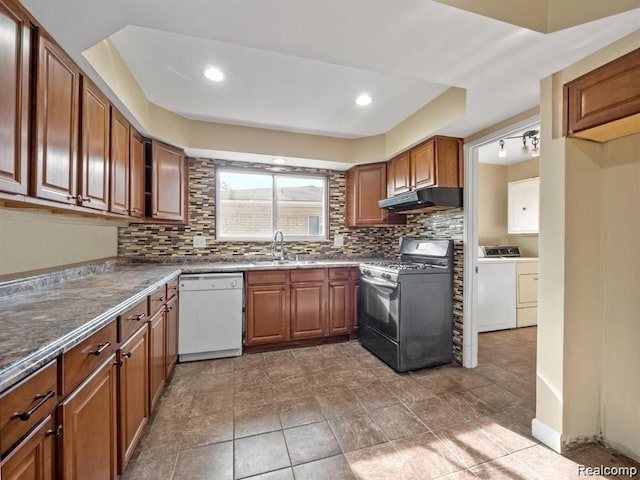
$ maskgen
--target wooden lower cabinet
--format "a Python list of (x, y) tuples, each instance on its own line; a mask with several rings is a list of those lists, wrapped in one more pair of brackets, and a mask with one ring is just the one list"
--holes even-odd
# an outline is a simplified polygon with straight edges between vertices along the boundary
[(54, 449), (55, 437), (55, 425), (52, 416), (48, 416), (25, 437), (2, 461), (0, 465), (0, 477), (4, 480), (52, 480), (56, 478)]
[(360, 283), (359, 276), (359, 268), (351, 268), (351, 292), (352, 306), (351, 306), (353, 322), (352, 331), (354, 332), (358, 332), (358, 317), (359, 287)]
[(166, 376), (168, 378), (172, 371), (177, 361), (178, 357), (178, 297), (174, 296), (167, 304), (166, 321), (166, 356), (165, 360)]
[(291, 284), (291, 315), (290, 319), (291, 327), (291, 338), (295, 339), (302, 338), (322, 337), (326, 331), (326, 305), (325, 282), (316, 282), (314, 283)]
[(253, 345), (280, 342), (289, 340), (289, 317), (290, 303), (289, 286), (285, 284), (249, 286), (247, 290), (247, 320), (246, 345)]
[(351, 284), (349, 280), (343, 280), (339, 281), (330, 281), (328, 298), (329, 304), (328, 313), (328, 328), (327, 335), (333, 335), (346, 334), (350, 332), (352, 323), (351, 315), (352, 315), (351, 305), (352, 301), (351, 294)]
[(111, 355), (98, 369), (58, 406), (58, 415), (63, 427), (59, 455), (62, 480), (112, 480), (117, 478), (116, 458), (117, 430), (116, 408), (117, 404), (117, 386), (115, 364), (115, 355)]
[(166, 324), (165, 321), (165, 310), (161, 309), (149, 321), (149, 411), (152, 411), (155, 406), (164, 386), (166, 378), (165, 347)]
[(118, 410), (119, 414), (118, 449), (118, 473), (122, 474), (136, 447), (141, 437), (149, 415), (148, 387), (149, 365), (149, 330), (146, 324), (118, 349)]

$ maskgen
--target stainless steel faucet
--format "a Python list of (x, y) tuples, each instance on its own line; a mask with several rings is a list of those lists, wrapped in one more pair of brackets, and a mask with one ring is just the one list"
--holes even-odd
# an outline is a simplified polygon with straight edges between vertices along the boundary
[[(276, 230), (274, 234), (273, 241), (271, 247), (271, 251), (272, 255), (276, 256), (281, 261), (285, 260), (284, 243), (284, 238), (282, 230)], [(280, 248), (278, 253), (277, 251), (278, 235), (280, 239), (279, 242)]]

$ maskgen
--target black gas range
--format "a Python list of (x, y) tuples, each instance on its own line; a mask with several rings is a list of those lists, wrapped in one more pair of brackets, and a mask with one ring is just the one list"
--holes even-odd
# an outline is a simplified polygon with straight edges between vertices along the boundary
[(453, 322), (453, 242), (449, 240), (429, 240), (418, 237), (404, 237), (400, 249), (400, 259), (360, 263), (360, 286), (358, 300), (359, 337), (361, 344), (397, 371), (403, 372), (452, 362)]

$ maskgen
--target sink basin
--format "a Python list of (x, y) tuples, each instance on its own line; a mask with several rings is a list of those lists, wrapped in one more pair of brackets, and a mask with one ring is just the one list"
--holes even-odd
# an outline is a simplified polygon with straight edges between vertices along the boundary
[(250, 262), (250, 265), (261, 266), (269, 266), (290, 265), (305, 265), (316, 264), (318, 261), (308, 260), (268, 260), (266, 261), (256, 261)]

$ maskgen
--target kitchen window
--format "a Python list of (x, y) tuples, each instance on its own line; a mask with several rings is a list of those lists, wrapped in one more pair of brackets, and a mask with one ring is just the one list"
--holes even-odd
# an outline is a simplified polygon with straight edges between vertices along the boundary
[(327, 177), (323, 175), (295, 174), (287, 174), (219, 168), (217, 172), (216, 185), (216, 239), (221, 240), (261, 241), (272, 240), (275, 230), (282, 230), (285, 240), (327, 240), (328, 198), (328, 186)]

